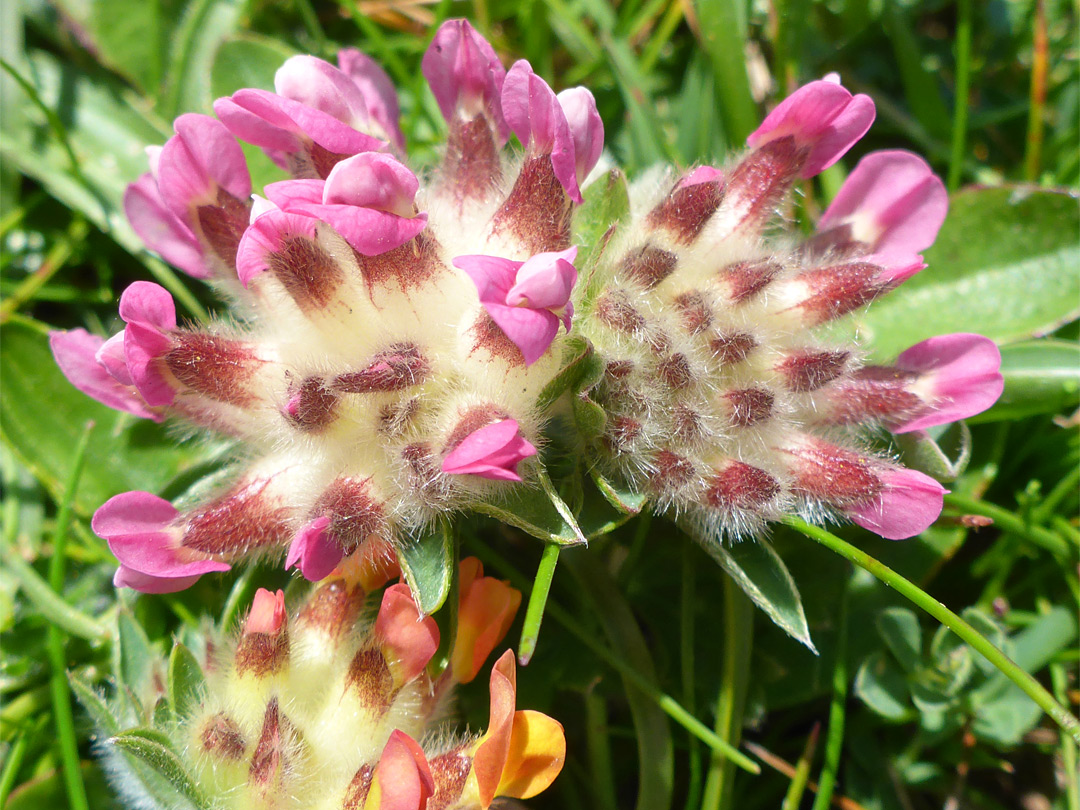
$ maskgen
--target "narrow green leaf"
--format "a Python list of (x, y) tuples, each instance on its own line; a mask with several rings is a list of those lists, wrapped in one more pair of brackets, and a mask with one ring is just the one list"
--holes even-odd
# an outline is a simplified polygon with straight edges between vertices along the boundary
[(154, 663), (157, 657), (144, 630), (129, 610), (122, 608), (117, 614), (117, 640), (114, 651), (115, 661), (114, 671), (121, 684), (131, 689), (134, 694), (141, 696), (150, 688)]
[(236, 30), (244, 5), (240, 0), (194, 0), (188, 6), (177, 30), (170, 56), (166, 97), (162, 112), (168, 119), (184, 111), (209, 112), (212, 100), (211, 71), (218, 48)]
[(189, 717), (199, 705), (205, 683), (205, 677), (201, 667), (193, 654), (184, 644), (176, 642), (169, 658), (168, 683), (168, 691), (169, 703), (175, 720), (179, 722)]
[(928, 267), (857, 318), (875, 358), (890, 359), (907, 347), (930, 336), (953, 332), (975, 332), (1006, 342), (1044, 334), (1078, 316), (1080, 296), (1080, 247), (1076, 239), (1077, 202), (1071, 195), (1027, 189), (999, 188), (969, 190), (953, 195), (949, 215), (933, 247), (924, 254)]
[(542, 390), (537, 399), (537, 409), (541, 412), (545, 411), (567, 390), (577, 385), (584, 371), (588, 357), (592, 350), (591, 345), (584, 339), (574, 336), (567, 339), (564, 344), (563, 355), (563, 367)]
[(121, 732), (121, 722), (105, 700), (92, 686), (79, 675), (74, 672), (68, 672), (68, 679), (72, 690), (81, 704), (97, 725), (106, 735), (113, 736)]
[(453, 575), (453, 559), (454, 555), (453, 536), (447, 524), (440, 522), (420, 538), (404, 543), (398, 550), (398, 559), (403, 574), (421, 613), (428, 615), (435, 612), (444, 604), (450, 591)]
[[(474, 506), (475, 511), (494, 517), (531, 535), (545, 541), (562, 545), (580, 545), (586, 542), (585, 538), (565, 503), (552, 491), (558, 500), (559, 506), (545, 490), (522, 485), (515, 485), (497, 500), (477, 502)], [(545, 484), (550, 488), (550, 480)]]
[(162, 776), (184, 797), (201, 810), (208, 810), (212, 806), (171, 746), (170, 742), (166, 736), (152, 729), (144, 729), (140, 728), (123, 732), (110, 738), (109, 743), (121, 750), (133, 755), (151, 767)]
[(635, 492), (628, 487), (613, 481), (596, 471), (592, 471), (591, 475), (597, 487), (608, 502), (619, 511), (627, 515), (636, 515), (643, 509), (649, 499), (647, 495)]
[(130, 80), (151, 96), (156, 96), (162, 79), (164, 57), (175, 21), (183, 7), (183, 0), (90, 0), (90, 14), (86, 34), (97, 47), (96, 52), (102, 62)]
[(572, 242), (583, 247), (576, 260), (576, 265), (584, 270), (585, 283), (581, 285), (586, 300), (593, 294), (594, 280), (598, 276), (596, 269), (605, 248), (618, 226), (629, 213), (629, 199), (625, 175), (618, 169), (612, 169), (603, 177), (590, 184), (583, 193), (583, 203), (574, 214)]
[(910, 610), (900, 607), (894, 607), (885, 609), (877, 618), (876, 625), (879, 633), (905, 672), (914, 672), (922, 663), (922, 632), (916, 615)]
[(695, 526), (681, 523), (682, 529), (698, 540), (706, 551), (734, 580), (757, 606), (763, 610), (770, 619), (791, 636), (816, 653), (810, 634), (798, 589), (790, 573), (779, 556), (765, 539), (749, 540), (726, 546), (717, 538), (704, 536)]

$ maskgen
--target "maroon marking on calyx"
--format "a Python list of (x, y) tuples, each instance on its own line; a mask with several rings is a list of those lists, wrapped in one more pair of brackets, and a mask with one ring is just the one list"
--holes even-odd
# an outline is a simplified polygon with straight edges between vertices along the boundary
[(475, 431), (501, 419), (506, 418), (506, 414), (494, 405), (489, 404), (471, 407), (462, 414), (457, 423), (451, 431), (446, 440), (443, 452), (449, 452)]
[(237, 645), (235, 661), (237, 675), (250, 675), (259, 678), (278, 673), (287, 663), (289, 655), (289, 641), (287, 629), (283, 626), (277, 634), (261, 633), (244, 633)]
[(363, 371), (342, 374), (335, 378), (332, 385), (334, 389), (342, 392), (357, 394), (396, 391), (421, 383), (429, 368), (427, 361), (416, 346), (411, 344), (399, 344), (377, 354)]
[(851, 352), (843, 351), (803, 351), (791, 355), (778, 363), (775, 368), (783, 376), (787, 389), (794, 392), (810, 392), (818, 389), (840, 376), (844, 371)]
[(363, 588), (357, 585), (352, 585), (340, 579), (323, 580), (306, 602), (297, 617), (297, 623), (309, 627), (318, 629), (333, 639), (342, 638), (352, 627), (364, 606), (365, 592)]
[(215, 204), (208, 204), (197, 207), (195, 214), (203, 237), (210, 249), (223, 263), (229, 269), (235, 271), (236, 267), (235, 261), (238, 245), (249, 223), (250, 204), (234, 197), (219, 187)]
[(554, 172), (549, 154), (527, 158), (509, 195), (492, 219), (492, 233), (507, 232), (515, 236), (529, 254), (564, 250), (570, 246), (572, 203)]
[(644, 333), (646, 324), (645, 319), (630, 302), (625, 292), (617, 289), (605, 291), (598, 299), (595, 306), (595, 316), (607, 326), (618, 331), (631, 335)]
[(349, 555), (370, 535), (386, 536), (388, 526), (383, 503), (371, 493), (370, 479), (340, 478), (332, 483), (316, 501), (311, 511), (312, 515), (330, 517), (329, 532)]
[(288, 727), (288, 721), (279, 710), (277, 697), (275, 696), (268, 702), (259, 739), (249, 767), (248, 778), (249, 783), (261, 787), (264, 793), (271, 789), (271, 783), (279, 779), (284, 769), (283, 737)]
[(182, 542), (182, 546), (210, 554), (219, 554), (229, 557), (238, 555), (250, 549), (270, 545), (282, 545), (290, 539), (289, 508), (277, 505), (271, 497), (263, 494), (266, 482), (260, 484), (242, 483), (228, 493), (214, 500), (188, 516)]
[(727, 188), (729, 198), (738, 200), (738, 205), (747, 209), (739, 225), (764, 219), (770, 214), (793, 183), (808, 154), (807, 150), (799, 148), (793, 136), (785, 136), (768, 142), (745, 157), (731, 173)]
[(302, 382), (298, 391), (290, 401), (289, 406), (285, 413), (286, 418), (301, 432), (317, 433), (335, 420), (339, 395), (328, 387), (323, 379), (318, 377), (309, 377)]
[(717, 471), (709, 480), (702, 499), (708, 506), (719, 509), (753, 509), (759, 507), (780, 493), (781, 488), (779, 482), (772, 476), (759, 468), (737, 461), (731, 461), (722, 469)]
[(862, 502), (881, 491), (882, 483), (872, 470), (870, 459), (818, 439), (799, 448), (785, 451), (794, 458), (790, 468), (795, 475), (793, 489), (797, 492), (835, 503)]
[(748, 427), (763, 422), (770, 417), (774, 401), (774, 395), (770, 391), (760, 388), (747, 389), (730, 391), (723, 395), (731, 408), (730, 419), (733, 425), (740, 427)]
[(248, 389), (247, 385), (260, 363), (251, 347), (239, 341), (198, 332), (178, 330), (172, 333), (174, 345), (164, 356), (165, 365), (183, 386), (208, 398), (243, 408), (253, 404), (257, 399)]
[(376, 647), (367, 647), (359, 650), (350, 663), (345, 680), (346, 689), (351, 691), (362, 707), (374, 713), (381, 715), (389, 708), (395, 691), (393, 675), (381, 650)]
[(459, 799), (465, 787), (474, 761), (459, 747), (443, 753), (429, 760), (429, 765), (435, 789), (429, 800), (429, 807), (438, 808), (450, 806)]
[(693, 463), (686, 458), (669, 450), (662, 450), (652, 458), (654, 469), (650, 477), (650, 482), (654, 489), (660, 492), (676, 490), (690, 482), (694, 475), (695, 469)]
[(699, 412), (685, 403), (676, 403), (672, 411), (672, 425), (675, 436), (685, 442), (695, 442), (704, 437), (703, 422)]
[(670, 275), (675, 269), (678, 259), (676, 255), (670, 252), (651, 245), (646, 245), (640, 248), (630, 251), (623, 259), (620, 266), (622, 271), (630, 278), (647, 289), (652, 289)]
[(688, 360), (683, 353), (675, 353), (661, 360), (657, 366), (657, 376), (672, 389), (679, 389), (687, 387), (694, 381), (694, 376)]
[(315, 240), (302, 236), (286, 236), (281, 241), (279, 250), (269, 253), (266, 260), (270, 271), (281, 284), (300, 309), (306, 313), (328, 307), (336, 298), (336, 294), (345, 277), (344, 272), (335, 260)]
[(805, 271), (794, 280), (805, 284), (810, 290), (809, 295), (797, 306), (813, 316), (813, 324), (821, 323), (844, 315), (873, 300), (889, 288), (874, 281), (882, 268), (866, 262), (852, 262)]
[(733, 303), (739, 304), (757, 295), (775, 279), (782, 270), (782, 265), (777, 262), (769, 260), (756, 260), (733, 263), (721, 269), (718, 274), (720, 281), (727, 285), (730, 291), (730, 297)]
[(418, 398), (412, 398), (401, 402), (397, 402), (385, 405), (380, 409), (378, 430), (387, 437), (395, 438), (403, 434), (420, 410), (420, 404)]
[(606, 363), (604, 372), (606, 377), (610, 378), (611, 381), (622, 381), (634, 371), (634, 363), (629, 360), (617, 360)]
[(478, 115), (469, 122), (457, 117), (450, 127), (443, 164), (443, 171), (450, 187), (459, 201), (472, 198), (481, 200), (500, 182), (502, 170), (498, 147), (494, 138), (490, 122), (485, 115)]
[(325, 180), (338, 162), (339, 162), (352, 156), (348, 154), (334, 153), (312, 141), (307, 149), (311, 166), (318, 177)]
[(648, 224), (654, 227), (663, 228), (669, 231), (677, 241), (686, 244), (693, 243), (723, 200), (725, 192), (722, 179), (718, 178), (710, 181), (685, 186), (677, 185), (662, 202), (653, 209), (648, 216)]
[(366, 256), (353, 251), (369, 293), (373, 294), (375, 287), (396, 282), (401, 291), (406, 293), (424, 286), (433, 278), (447, 269), (438, 257), (439, 245), (435, 239), (422, 231), (416, 238), (396, 248), (374, 256)]
[(246, 743), (242, 732), (238, 724), (224, 713), (220, 712), (208, 718), (205, 723), (199, 737), (203, 750), (210, 754), (216, 755), (228, 761), (237, 761), (242, 758), (246, 747)]
[(835, 409), (829, 421), (842, 424), (876, 418), (894, 420), (910, 418), (929, 407), (920, 397), (908, 389), (909, 385), (918, 378), (919, 374), (891, 367), (869, 366), (859, 370), (849, 378), (838, 385), (831, 398)]
[(681, 294), (674, 299), (674, 304), (678, 310), (682, 327), (690, 334), (698, 334), (709, 328), (713, 322), (713, 314), (704, 296), (700, 292), (692, 291)]
[(512, 367), (525, 366), (525, 359), (519, 347), (512, 341), (486, 312), (482, 311), (479, 315), (477, 320), (470, 330), (474, 339), (472, 351), (483, 350), (494, 358), (502, 360)]
[(627, 416), (619, 415), (610, 419), (608, 429), (605, 435), (605, 442), (610, 450), (615, 453), (626, 452), (640, 435), (642, 430), (642, 422)]
[(349, 783), (342, 806), (343, 810), (362, 810), (368, 796), (374, 776), (374, 766), (366, 764), (360, 767)]
[(710, 348), (714, 356), (723, 366), (740, 364), (758, 345), (757, 341), (751, 334), (743, 332), (719, 334), (709, 342)]

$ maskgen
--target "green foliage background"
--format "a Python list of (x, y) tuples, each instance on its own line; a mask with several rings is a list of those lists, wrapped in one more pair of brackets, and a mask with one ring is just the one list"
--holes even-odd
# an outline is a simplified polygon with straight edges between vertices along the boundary
[[(271, 88), (274, 69), (292, 52), (330, 57), (343, 45), (358, 46), (384, 64), (398, 86), (413, 161), (434, 161), (443, 125), (417, 67), (435, 26), (449, 16), (469, 16), (505, 58), (525, 57), (558, 88), (585, 83), (596, 94), (613, 155), (631, 176), (661, 160), (687, 165), (722, 158), (741, 144), (769, 106), (799, 84), (833, 70), (877, 102), (878, 123), (845, 161), (804, 186), (793, 217), (809, 224), (866, 150), (901, 147), (925, 154), (954, 190), (949, 218), (920, 275), (856, 320), (861, 338), (880, 359), (936, 332), (979, 331), (1001, 342), (1007, 390), (997, 406), (929, 446), (899, 446), (911, 463), (954, 479), (944, 518), (918, 539), (893, 544), (852, 528), (838, 532), (965, 616), (1073, 710), (1077, 704), (1077, 564), (1080, 259), (1077, 208), (1080, 162), (1076, 5), (1070, 0), (622, 0), (484, 0), (432, 3), (295, 0), (32, 0), (4, 3), (0, 12), (0, 263), (3, 570), (1, 577), (0, 796), (8, 808), (79, 807), (80, 781), (93, 808), (116, 807), (93, 755), (93, 723), (70, 695), (67, 668), (85, 685), (126, 678), (115, 640), (126, 626), (150, 650), (166, 654), (172, 638), (207, 615), (234, 617), (256, 587), (286, 583), (280, 570), (211, 578), (174, 597), (138, 598), (111, 588), (112, 558), (87, 525), (91, 512), (111, 494), (138, 487), (178, 499), (216, 466), (225, 448), (176, 438), (96, 404), (70, 387), (50, 360), (44, 333), (53, 326), (115, 332), (117, 295), (130, 281), (151, 276), (171, 290), (188, 318), (200, 321), (217, 302), (145, 251), (123, 218), (120, 195), (145, 168), (144, 147), (167, 139), (172, 118), (243, 86)], [(570, 754), (563, 777), (531, 806), (559, 808), (808, 808), (825, 759), (840, 755), (836, 799), (853, 808), (1014, 808), (1022, 805), (1080, 810), (1075, 747), (1016, 687), (892, 591), (801, 535), (781, 527), (772, 539), (798, 584), (817, 655), (795, 642), (745, 601), (703, 551), (666, 521), (642, 516), (580, 551), (563, 552), (535, 658), (520, 676), (520, 704), (552, 714), (566, 725)], [(465, 549), (527, 591), (542, 547), (517, 530), (475, 518), (464, 527)], [(762, 774), (735, 772), (664, 710), (673, 703), (730, 741), (743, 737)], [(485, 722), (487, 697), (482, 682), (463, 692), (459, 710), (475, 729)], [(250, 151), (256, 183), (273, 173), (268, 160)], [(972, 530), (968, 514), (991, 516), (995, 525)], [(73, 468), (81, 440), (87, 441), (81, 472)]]

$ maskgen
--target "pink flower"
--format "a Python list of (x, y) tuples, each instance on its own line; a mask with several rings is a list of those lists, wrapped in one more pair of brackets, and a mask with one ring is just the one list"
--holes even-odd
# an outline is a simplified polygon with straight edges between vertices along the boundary
[(532, 157), (549, 155), (554, 173), (573, 202), (582, 203), (580, 185), (596, 163), (603, 148), (603, 127), (591, 93), (583, 88), (566, 91), (557, 97), (545, 81), (534, 73), (527, 60), (519, 60), (510, 69), (503, 84), (502, 103), (505, 119)]
[(498, 134), (498, 145), (505, 143), (510, 132), (502, 112), (501, 95), (506, 72), (491, 45), (466, 20), (456, 19), (447, 21), (440, 26), (422, 60), (422, 72), (428, 82), (445, 119), (452, 124), (459, 115), (469, 121), (482, 113), (492, 122)]
[(158, 253), (168, 262), (195, 278), (211, 278), (214, 272), (205, 259), (203, 248), (192, 230), (167, 207), (161, 196), (157, 182), (152, 173), (148, 172), (127, 187), (123, 200), (125, 213), (134, 231), (150, 249)]
[(900, 370), (920, 375), (909, 387), (929, 404), (931, 409), (891, 429), (896, 433), (903, 433), (964, 419), (987, 410), (1000, 396), (1005, 385), (1000, 370), (1001, 354), (993, 340), (977, 334), (957, 333), (929, 338), (907, 349), (899, 355), (895, 364)]
[(799, 149), (807, 152), (799, 173), (802, 178), (812, 177), (836, 162), (867, 132), (875, 117), (874, 104), (868, 96), (860, 94), (855, 96), (834, 81), (820, 80), (804, 85), (783, 101), (767, 116), (759, 128), (747, 138), (747, 144), (754, 149), (784, 137), (792, 137)]
[(912, 153), (900, 150), (874, 152), (863, 158), (849, 176), (818, 224), (819, 234), (847, 225), (852, 238), (867, 245), (871, 251), (917, 253), (932, 245), (947, 213), (948, 197), (944, 185), (922, 158)]
[(340, 70), (354, 82), (362, 95), (369, 118), (369, 126), (374, 134), (381, 138), (391, 141), (402, 153), (405, 149), (405, 141), (399, 125), (400, 111), (396, 90), (390, 77), (376, 62), (359, 50), (350, 48), (338, 51), (338, 63)]
[(120, 494), (110, 499), (95, 512), (91, 525), (94, 532), (107, 541), (110, 549), (122, 565), (113, 579), (117, 587), (129, 587), (148, 593), (170, 593), (189, 587), (201, 575), (209, 572), (230, 570), (228, 564), (207, 558), (181, 546), (181, 532), (175, 524), (179, 513), (170, 503), (147, 492), (135, 491)]
[[(53, 331), (49, 333), (49, 344), (55, 360), (67, 379), (79, 390), (109, 407), (144, 418), (161, 421), (163, 416), (147, 406), (146, 402), (133, 386), (123, 361), (123, 332), (107, 341), (82, 329), (66, 331)], [(119, 338), (120, 364), (116, 363), (117, 338)]]
[(284, 594), (279, 588), (275, 593), (259, 587), (254, 597), (250, 611), (245, 622), (243, 631), (245, 635), (257, 633), (276, 636), (286, 624), (286, 610)]
[(889, 468), (877, 473), (882, 485), (880, 490), (870, 502), (847, 507), (845, 511), (855, 523), (886, 539), (895, 540), (904, 539), (918, 535), (931, 525), (940, 514), (943, 507), (943, 496), (947, 491), (936, 481), (923, 473), (901, 468)]
[(286, 570), (297, 565), (305, 579), (313, 582), (322, 580), (329, 575), (344, 557), (344, 548), (328, 531), (332, 520), (325, 515), (313, 519), (303, 526), (294, 537), (289, 549), (285, 565)]
[(442, 464), (442, 472), (450, 474), (470, 474), (493, 480), (522, 481), (517, 471), (517, 464), (524, 459), (537, 454), (536, 448), (520, 435), (518, 423), (512, 419), (503, 419), (472, 432), (445, 457)]
[(168, 333), (176, 328), (176, 311), (171, 295), (156, 283), (138, 281), (129, 286), (121, 296), (119, 314), (127, 324), (124, 334), (124, 350), (129, 375), (139, 393), (150, 406), (171, 405), (177, 392), (155, 362), (172, 348), (173, 341)]
[(491, 256), (469, 255), (456, 257), (452, 264), (467, 273), (477, 287), (480, 300), (488, 314), (521, 351), (527, 364), (533, 363), (545, 353), (557, 334), (560, 318), (569, 332), (573, 310), (570, 295), (578, 277), (572, 262), (576, 259), (577, 247), (562, 251), (537, 254), (523, 263)]

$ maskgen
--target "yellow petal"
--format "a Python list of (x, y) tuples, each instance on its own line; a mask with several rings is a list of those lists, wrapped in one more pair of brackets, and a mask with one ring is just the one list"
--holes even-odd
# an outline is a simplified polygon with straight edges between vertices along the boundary
[(566, 747), (563, 727), (555, 720), (539, 712), (524, 710), (515, 712), (509, 750), (497, 792), (499, 796), (526, 799), (538, 794), (547, 788), (559, 774), (564, 764)]

